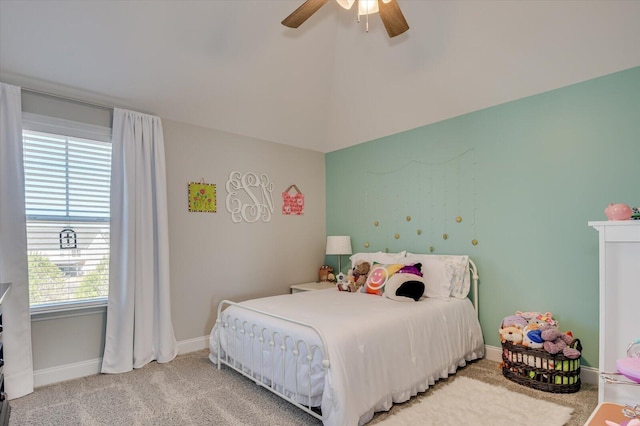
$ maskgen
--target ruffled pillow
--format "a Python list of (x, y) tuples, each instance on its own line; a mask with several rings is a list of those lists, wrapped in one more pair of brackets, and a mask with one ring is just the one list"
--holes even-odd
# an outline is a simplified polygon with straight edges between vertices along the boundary
[(426, 285), (426, 297), (446, 299), (452, 297), (463, 299), (467, 297), (470, 289), (470, 281), (469, 260), (469, 256), (445, 255), (432, 255), (407, 253), (406, 263), (421, 263)]

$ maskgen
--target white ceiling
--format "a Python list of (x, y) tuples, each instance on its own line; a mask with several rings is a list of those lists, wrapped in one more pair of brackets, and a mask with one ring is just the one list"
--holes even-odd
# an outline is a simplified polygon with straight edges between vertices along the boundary
[(304, 0), (112, 1), (0, 0), (0, 80), (25, 87), (157, 114), (161, 117), (280, 143), (327, 152), (513, 100), (640, 65), (640, 0), (563, 1), (483, 0), (398, 0), (411, 29), (402, 35), (389, 40), (377, 14), (370, 17), (370, 30), (366, 34), (363, 23), (357, 24), (354, 10), (346, 11), (331, 0), (296, 31), (279, 23)]

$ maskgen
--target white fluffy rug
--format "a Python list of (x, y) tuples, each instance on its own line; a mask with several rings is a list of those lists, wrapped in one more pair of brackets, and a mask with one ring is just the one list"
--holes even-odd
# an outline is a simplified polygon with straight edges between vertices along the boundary
[(443, 426), (473, 425), (510, 426), (562, 426), (569, 421), (573, 409), (565, 407), (549, 402), (535, 399), (525, 395), (509, 391), (505, 388), (491, 385), (465, 377), (458, 377), (450, 384), (438, 390), (420, 402), (400, 411), (378, 424), (385, 426), (413, 426), (417, 425), (426, 426), (432, 425)]

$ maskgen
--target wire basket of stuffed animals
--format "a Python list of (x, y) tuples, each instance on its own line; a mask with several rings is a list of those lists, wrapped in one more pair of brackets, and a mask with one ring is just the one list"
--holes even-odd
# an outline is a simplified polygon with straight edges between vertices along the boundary
[[(567, 358), (563, 353), (551, 354), (543, 349), (535, 349), (505, 341), (502, 345), (502, 368), (503, 376), (512, 381), (534, 389), (555, 393), (573, 393), (580, 391), (580, 358), (574, 359)], [(581, 351), (582, 347), (579, 339), (575, 339), (567, 346)]]
[(534, 318), (522, 317), (521, 313), (504, 318), (499, 331), (500, 338), (502, 343), (502, 368), (503, 376), (512, 381), (534, 389), (555, 393), (571, 393), (579, 391), (581, 383), (580, 378), (580, 360), (582, 347), (579, 339), (574, 339), (570, 333), (564, 333), (558, 330), (556, 322), (552, 319), (550, 314), (542, 316), (544, 320), (538, 321)]

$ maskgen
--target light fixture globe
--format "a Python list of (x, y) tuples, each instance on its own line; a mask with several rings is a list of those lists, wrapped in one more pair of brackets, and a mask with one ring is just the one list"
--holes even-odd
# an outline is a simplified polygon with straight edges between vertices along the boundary
[(350, 9), (355, 2), (355, 0), (336, 0), (339, 5), (344, 8), (348, 10)]

